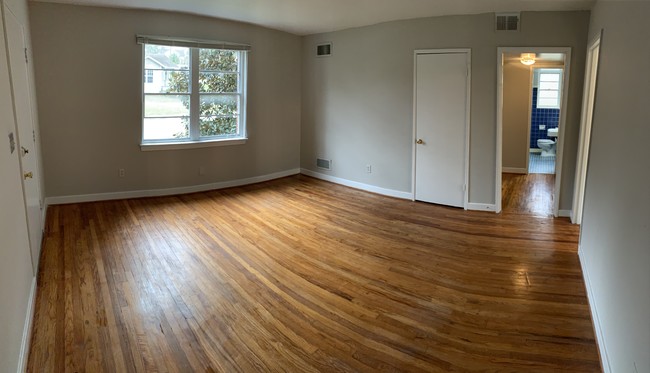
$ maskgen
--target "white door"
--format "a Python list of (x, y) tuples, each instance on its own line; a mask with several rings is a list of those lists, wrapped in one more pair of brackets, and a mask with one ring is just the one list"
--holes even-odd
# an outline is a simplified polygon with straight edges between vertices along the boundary
[(27, 216), (30, 246), (33, 266), (36, 274), (40, 252), (42, 235), (41, 210), (40, 175), (35, 137), (35, 133), (32, 112), (32, 102), (27, 69), (25, 37), (23, 27), (9, 8), (5, 5), (5, 21), (12, 89), (18, 134), (17, 139), (23, 183), (24, 196)]
[(429, 53), (416, 51), (415, 104), (415, 200), (458, 207), (466, 207), (467, 151), (468, 141), (469, 75), (469, 51), (457, 52)]

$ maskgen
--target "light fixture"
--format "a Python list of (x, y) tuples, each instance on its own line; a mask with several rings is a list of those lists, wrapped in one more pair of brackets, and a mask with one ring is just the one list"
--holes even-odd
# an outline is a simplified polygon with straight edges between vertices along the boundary
[(535, 64), (536, 60), (535, 61), (536, 55), (535, 53), (522, 53), (520, 57), (520, 62), (525, 65), (531, 65)]

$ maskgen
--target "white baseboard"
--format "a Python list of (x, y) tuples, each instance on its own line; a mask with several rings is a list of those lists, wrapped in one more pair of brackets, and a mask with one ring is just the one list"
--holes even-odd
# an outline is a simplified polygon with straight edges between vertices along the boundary
[(384, 188), (336, 177), (313, 171), (308, 169), (303, 168), (299, 171), (305, 175), (319, 179), (354, 188), (379, 194), (397, 198), (413, 200), (413, 194), (409, 192), (405, 192), (401, 191)]
[(301, 173), (297, 168), (270, 174), (241, 179), (191, 186), (162, 189), (144, 190), (92, 194), (65, 196), (47, 197), (45, 201), (46, 205), (51, 205), (72, 203), (102, 201), (109, 200), (148, 197), (152, 197), (172, 195), (191, 193), (207, 191), (258, 183)]
[(468, 203), (467, 206), (467, 210), (483, 211), (487, 211), (496, 212), (496, 205), (494, 204), (474, 203)]
[(591, 284), (586, 262), (587, 260), (581, 247), (579, 245), (578, 254), (587, 293), (588, 301), (596, 336), (597, 345), (600, 353), (601, 365), (604, 373), (610, 373), (612, 372), (605, 343), (601, 324), (595, 304), (595, 300), (593, 292), (593, 288)]
[(502, 173), (508, 173), (523, 174), (527, 174), (528, 172), (526, 168), (520, 168), (506, 167), (502, 167)]
[(558, 216), (561, 217), (571, 217), (571, 210), (559, 210), (558, 212)]
[(26, 314), (19, 358), (19, 363), (17, 372), (20, 373), (26, 372), (30, 347), (31, 337), (34, 317), (36, 296), (36, 290), (37, 278), (33, 277), (30, 293), (28, 301), (28, 306)]

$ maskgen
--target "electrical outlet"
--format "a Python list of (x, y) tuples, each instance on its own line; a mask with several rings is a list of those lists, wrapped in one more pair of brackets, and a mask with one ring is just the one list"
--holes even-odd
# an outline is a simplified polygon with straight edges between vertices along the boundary
[(123, 168), (119, 168), (118, 171), (118, 176), (121, 178), (125, 177), (125, 169)]
[(372, 173), (372, 166), (369, 164), (367, 164), (366, 167), (366, 173)]
[(539, 130), (545, 130), (546, 129), (546, 125), (539, 125)]

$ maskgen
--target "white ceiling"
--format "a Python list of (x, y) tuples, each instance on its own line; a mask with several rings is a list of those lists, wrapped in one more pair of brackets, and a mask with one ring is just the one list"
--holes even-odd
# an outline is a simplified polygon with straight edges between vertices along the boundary
[(300, 35), (304, 35), (369, 25), (389, 21), (434, 16), (461, 14), (475, 14), (500, 11), (582, 10), (591, 8), (595, 0), (30, 0), (81, 5), (178, 11), (251, 23)]

